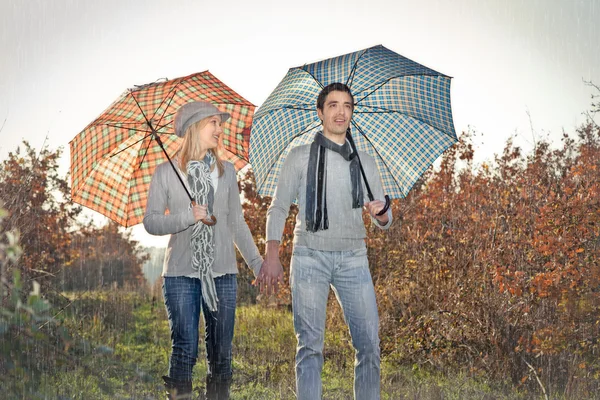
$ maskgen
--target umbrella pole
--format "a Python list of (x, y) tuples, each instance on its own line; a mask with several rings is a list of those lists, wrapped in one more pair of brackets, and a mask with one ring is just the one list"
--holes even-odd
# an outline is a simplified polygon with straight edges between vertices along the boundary
[[(183, 181), (180, 175), (164, 147), (162, 142), (159, 136), (156, 132), (152, 132), (153, 135), (159, 145), (167, 158), (180, 182), (185, 190), (189, 198), (192, 205), (196, 205), (194, 200)], [(215, 215), (211, 215), (206, 219), (200, 220), (206, 225), (210, 226), (215, 225), (217, 221)]]
[[(346, 136), (358, 160), (360, 169), (367, 191), (368, 196), (370, 201), (374, 201), (374, 197), (371, 190), (364, 171), (356, 146), (351, 135), (350, 127), (348, 127), (346, 132)], [(390, 199), (388, 195), (385, 195), (385, 205), (381, 211), (376, 216), (380, 216), (386, 213), (390, 206)]]
[(159, 136), (156, 132), (153, 132), (152, 134), (154, 138), (157, 142), (161, 148), (163, 152), (167, 158), (173, 169), (175, 173), (175, 174), (181, 183), (187, 194), (191, 202), (195, 202), (193, 198), (189, 192), (180, 175), (172, 161), (163, 145), (163, 144)]
[(131, 90), (129, 93), (137, 105), (145, 120), (148, 126), (151, 130), (151, 134), (157, 142), (171, 165), (175, 173), (185, 190), (191, 202), (194, 203), (194, 200), (184, 183), (172, 161), (167, 152), (159, 136), (153, 126), (150, 120), (148, 119), (143, 111), (143, 109)]

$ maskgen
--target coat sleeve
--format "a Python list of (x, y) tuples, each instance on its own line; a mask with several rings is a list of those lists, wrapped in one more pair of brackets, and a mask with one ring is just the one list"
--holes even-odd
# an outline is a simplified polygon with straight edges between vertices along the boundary
[(169, 170), (160, 167), (155, 170), (152, 178), (148, 194), (145, 215), (143, 221), (144, 227), (149, 234), (156, 235), (160, 235), (175, 234), (184, 230), (195, 223), (195, 220), (191, 208), (180, 210), (169, 210), (169, 214), (165, 214), (168, 207), (168, 194), (171, 189), (168, 185), (169, 180), (165, 173)]
[(255, 243), (249, 228), (244, 218), (236, 176), (233, 166), (231, 166), (231, 170), (227, 174), (227, 183), (229, 187), (229, 197), (228, 201), (229, 213), (228, 223), (230, 232), (234, 243), (247, 264), (252, 270), (255, 276), (258, 276), (263, 263), (263, 259)]
[(266, 241), (270, 240), (281, 241), (281, 240), (291, 204), (297, 196), (298, 187), (300, 176), (300, 168), (298, 168), (296, 161), (298, 158), (298, 147), (290, 151), (282, 165), (274, 195), (270, 206), (267, 211), (266, 234)]

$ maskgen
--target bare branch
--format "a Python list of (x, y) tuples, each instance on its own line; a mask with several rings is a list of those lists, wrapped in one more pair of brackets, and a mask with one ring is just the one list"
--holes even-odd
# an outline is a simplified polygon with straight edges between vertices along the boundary
[(534, 367), (523, 358), (523, 360), (527, 365), (529, 368), (533, 373), (543, 393), (545, 400), (547, 400), (549, 399), (544, 386), (541, 381)]
[(533, 141), (533, 151), (535, 152), (537, 148), (537, 145), (536, 136), (532, 120), (529, 109), (528, 111), (527, 109), (526, 113), (528, 117), (530, 126), (530, 129)]

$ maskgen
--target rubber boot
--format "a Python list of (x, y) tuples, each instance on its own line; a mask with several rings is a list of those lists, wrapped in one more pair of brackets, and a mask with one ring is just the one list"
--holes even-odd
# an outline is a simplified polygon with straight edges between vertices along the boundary
[(187, 400), (192, 399), (192, 381), (181, 381), (173, 379), (167, 376), (163, 376), (164, 384), (166, 391), (167, 396), (167, 400)]
[(231, 380), (220, 381), (207, 377), (206, 380), (206, 400), (229, 400)]

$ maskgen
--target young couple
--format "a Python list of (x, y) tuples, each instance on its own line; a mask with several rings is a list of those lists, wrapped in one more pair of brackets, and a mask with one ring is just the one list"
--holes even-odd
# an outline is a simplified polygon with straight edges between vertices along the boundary
[[(358, 161), (346, 137), (353, 111), (354, 100), (349, 88), (339, 82), (324, 87), (317, 99), (317, 113), (322, 122), (322, 131), (316, 134), (312, 144), (293, 148), (284, 162), (273, 199), (267, 213), (266, 254), (263, 261), (243, 216), (234, 166), (219, 159), (217, 149), (222, 124), (230, 117), (207, 102), (195, 102), (182, 105), (175, 118), (175, 133), (184, 140), (174, 161), (180, 178), (168, 162), (157, 166), (150, 186), (144, 223), (146, 230), (153, 235), (171, 235), (165, 257), (163, 294), (170, 325), (172, 348), (168, 375), (163, 377), (169, 398), (192, 398), (192, 370), (197, 360), (199, 333), (198, 327), (201, 308), (204, 316), (208, 371), (206, 381), (207, 399), (228, 399), (232, 375), (232, 348), (236, 303), (236, 246), (255, 275), (262, 292), (276, 292), (283, 279), (283, 269), (279, 259), (279, 244), (291, 203), (297, 198), (299, 207), (294, 234), (294, 246), (290, 269), (294, 327), (298, 341), (296, 356), (296, 386), (298, 399), (320, 399), (322, 395), (321, 377), (327, 298), (331, 285), (342, 308), (356, 352), (354, 390), (355, 399), (375, 400), (380, 398), (380, 360), (377, 305), (367, 257), (363, 208), (367, 210), (376, 226), (386, 230), (392, 222), (391, 210), (378, 216), (384, 206), (381, 182), (373, 157), (359, 151), (363, 168), (376, 200), (369, 201), (364, 190)], [(201, 195), (199, 204), (190, 206), (189, 198), (179, 178), (186, 182), (189, 191)]]

